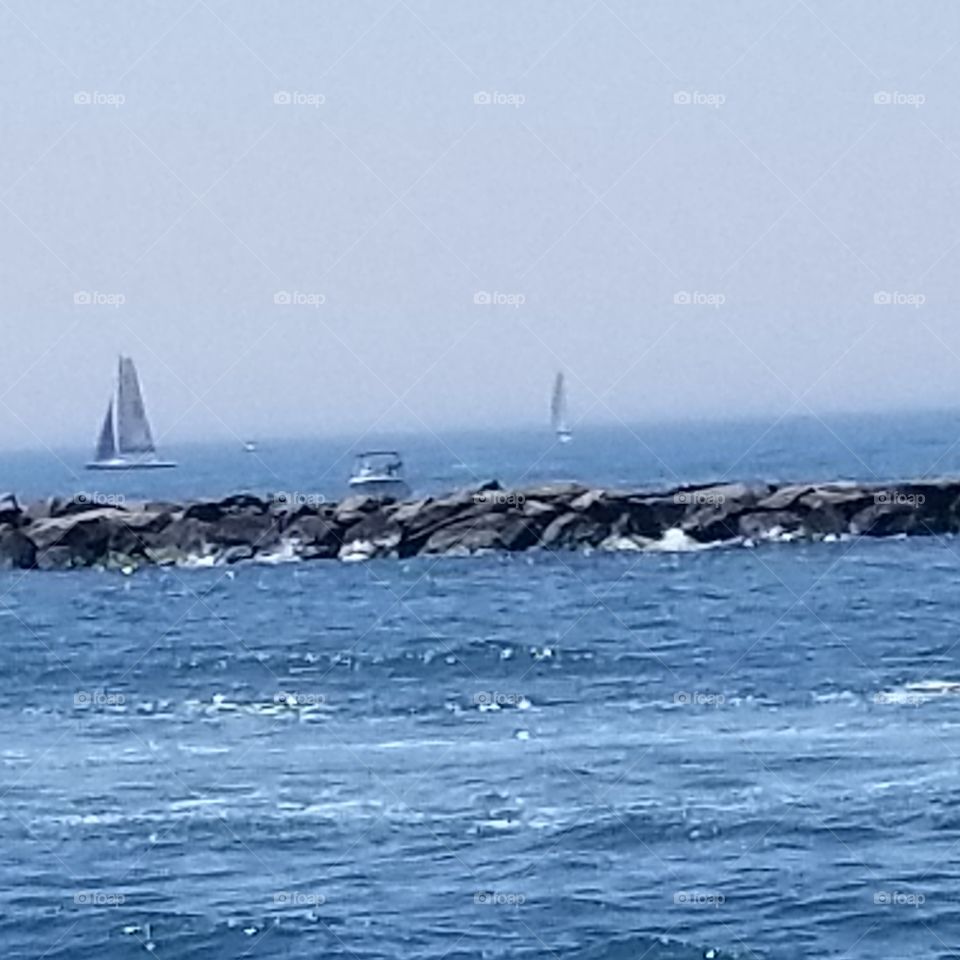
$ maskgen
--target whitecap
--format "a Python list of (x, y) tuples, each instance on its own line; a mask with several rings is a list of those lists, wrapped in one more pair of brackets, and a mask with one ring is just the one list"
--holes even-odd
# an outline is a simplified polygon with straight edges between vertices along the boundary
[(194, 798), (176, 801), (172, 802), (169, 807), (171, 811), (177, 811), (194, 809), (224, 804), (227, 801), (223, 798), (213, 797), (205, 797), (201, 798)]
[(719, 541), (711, 543), (702, 543), (692, 538), (679, 528), (673, 527), (665, 530), (660, 539), (649, 543), (645, 548), (647, 552), (696, 552), (717, 547), (723, 544), (731, 544), (738, 541)]
[(216, 562), (216, 558), (212, 555), (206, 555), (190, 554), (178, 564), (181, 568), (190, 569), (211, 568), (215, 566)]
[(372, 559), (376, 552), (376, 548), (372, 541), (366, 540), (356, 540), (342, 547), (338, 558), (344, 563), (361, 562)]
[(273, 552), (258, 554), (254, 559), (255, 563), (266, 565), (276, 565), (297, 562), (301, 560), (297, 549), (299, 545), (296, 541), (290, 540), (283, 540), (279, 549)]
[(479, 822), (479, 826), (488, 829), (504, 831), (518, 829), (521, 825), (520, 821), (501, 818), (491, 819)]

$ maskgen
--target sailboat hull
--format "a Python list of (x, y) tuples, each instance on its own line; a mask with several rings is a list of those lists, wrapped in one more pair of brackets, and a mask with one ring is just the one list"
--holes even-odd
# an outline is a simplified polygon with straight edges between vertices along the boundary
[(92, 461), (85, 464), (85, 469), (89, 470), (110, 471), (119, 471), (165, 469), (174, 468), (178, 466), (177, 462), (160, 460), (130, 460), (118, 458), (113, 460)]

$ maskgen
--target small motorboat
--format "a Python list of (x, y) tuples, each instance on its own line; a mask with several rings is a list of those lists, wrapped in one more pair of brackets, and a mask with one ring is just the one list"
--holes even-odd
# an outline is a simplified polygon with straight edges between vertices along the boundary
[(355, 493), (381, 497), (400, 498), (410, 495), (410, 489), (405, 479), (402, 459), (396, 451), (367, 451), (357, 455), (353, 472), (348, 482), (351, 488)]

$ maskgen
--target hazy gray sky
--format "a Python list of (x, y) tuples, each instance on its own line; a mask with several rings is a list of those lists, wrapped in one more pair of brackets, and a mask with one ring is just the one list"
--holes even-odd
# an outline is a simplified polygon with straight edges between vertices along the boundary
[(544, 420), (553, 372), (567, 369), (573, 419), (600, 420), (953, 404), (960, 402), (960, 330), (957, 319), (960, 249), (960, 7), (940, 2), (600, 0), (353, 0), (341, 2), (3, 0), (0, 4), (0, 280), (4, 297), (0, 343), (0, 445), (93, 444), (119, 352), (131, 353), (140, 367), (155, 431), (161, 438), (417, 429)]

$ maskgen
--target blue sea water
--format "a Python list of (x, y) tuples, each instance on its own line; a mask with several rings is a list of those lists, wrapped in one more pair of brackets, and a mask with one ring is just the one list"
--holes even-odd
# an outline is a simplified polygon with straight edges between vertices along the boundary
[[(960, 697), (948, 691), (919, 696), (909, 685), (960, 679), (960, 544), (950, 537), (633, 555), (559, 554), (143, 571), (131, 577), (94, 572), (0, 574), (0, 956), (7, 958), (532, 958), (571, 960), (960, 956)], [(434, 491), (496, 476), (507, 483), (565, 479), (632, 486), (729, 479), (870, 479), (960, 472), (960, 416), (914, 416), (596, 429), (561, 448), (537, 433), (404, 438), (401, 444), (415, 488)], [(263, 442), (256, 457), (231, 448), (173, 450), (184, 464), (177, 472), (116, 478), (74, 473), (83, 453), (0, 456), (0, 485), (28, 496), (85, 492), (176, 498), (251, 489), (339, 496), (349, 467), (348, 442)]]

